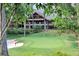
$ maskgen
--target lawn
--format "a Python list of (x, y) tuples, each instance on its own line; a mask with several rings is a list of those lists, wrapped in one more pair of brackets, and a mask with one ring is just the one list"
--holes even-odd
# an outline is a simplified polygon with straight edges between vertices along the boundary
[[(9, 55), (16, 56), (54, 56), (61, 55), (59, 56), (63, 55), (67, 56), (66, 55), (72, 56), (77, 55), (79, 55), (78, 51), (79, 53), (79, 48), (78, 50), (77, 46), (75, 42), (75, 38), (73, 34), (72, 33), (66, 34), (68, 33), (63, 33), (61, 34), (59, 33), (55, 30), (48, 30), (50, 31), (43, 32), (32, 34), (26, 35), (24, 38), (23, 35), (17, 34), (19, 35), (14, 34), (16, 35), (11, 34), (9, 35), (8, 36), (9, 39), (15, 39), (13, 38), (17, 39), (18, 42), (22, 42), (25, 44), (21, 47), (9, 49)], [(70, 41), (71, 40), (73, 41)]]

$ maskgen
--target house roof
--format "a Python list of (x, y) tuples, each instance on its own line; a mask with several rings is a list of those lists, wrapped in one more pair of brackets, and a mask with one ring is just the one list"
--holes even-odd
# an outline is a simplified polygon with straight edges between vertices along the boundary
[[(35, 10), (37, 11), (33, 12), (32, 16), (35, 12), (36, 13), (43, 17), (44, 17), (44, 10), (42, 9), (38, 9), (40, 10)], [(56, 14), (54, 13), (50, 14), (52, 15), (48, 15), (46, 16), (45, 14), (45, 19), (50, 20), (54, 18), (55, 18)]]

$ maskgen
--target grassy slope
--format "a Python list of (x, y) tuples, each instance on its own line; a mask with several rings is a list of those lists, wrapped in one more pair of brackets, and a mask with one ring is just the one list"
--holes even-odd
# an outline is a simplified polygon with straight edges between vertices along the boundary
[(75, 39), (71, 37), (74, 35), (70, 34), (61, 34), (61, 35), (55, 31), (46, 31), (48, 32), (43, 32), (34, 34), (28, 35), (25, 37), (24, 37), (21, 35), (9, 35), (8, 37), (11, 39), (15, 38), (20, 42), (24, 42), (24, 45), (22, 47), (10, 49), (9, 50), (10, 55), (20, 55), (18, 56), (24, 55), (22, 56), (27, 55), (79, 55), (78, 53), (79, 51), (76, 47), (73, 46), (75, 46), (73, 41), (72, 43), (71, 41), (71, 43), (67, 41), (70, 39)]

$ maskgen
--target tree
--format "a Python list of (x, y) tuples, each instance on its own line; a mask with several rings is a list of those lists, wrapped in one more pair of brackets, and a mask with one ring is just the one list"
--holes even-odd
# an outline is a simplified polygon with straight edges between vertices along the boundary
[[(33, 4), (26, 3), (28, 4), (22, 3), (23, 4), (19, 3), (20, 4), (9, 4), (4, 6), (8, 8), (8, 10), (6, 10), (7, 16), (7, 20), (9, 17), (11, 15), (9, 14), (14, 12), (12, 10), (14, 9), (12, 8), (15, 8), (14, 11), (16, 13), (13, 17), (13, 21), (15, 22), (15, 27), (18, 28), (18, 24), (22, 24), (23, 21), (24, 25), (24, 35), (25, 37), (26, 24), (26, 20), (27, 20), (29, 15), (33, 12), (33, 7), (32, 9)], [(12, 11), (11, 13), (10, 11), (11, 11)]]
[(76, 15), (76, 21), (78, 29), (77, 28), (78, 31), (75, 31), (75, 34), (77, 39), (78, 47), (79, 47), (79, 4), (77, 3), (78, 4), (74, 4), (74, 8), (75, 8), (77, 14)]
[(35, 4), (22, 4), (22, 6), (24, 10), (24, 16), (26, 17), (23, 17), (24, 21), (24, 37), (26, 33), (26, 22), (30, 15), (31, 13), (32, 15), (33, 9), (33, 5)]
[(1, 3), (0, 5), (0, 56), (1, 54)]
[[(1, 49), (2, 47), (1, 51), (1, 55), (8, 55), (7, 44), (5, 35), (6, 33), (7, 28), (9, 27), (10, 23), (12, 20), (15, 13), (15, 11), (13, 11), (17, 8), (14, 8), (10, 11), (12, 11), (11, 15), (9, 12), (10, 16), (9, 15), (10, 19), (9, 17), (6, 23), (5, 20), (6, 22), (5, 15), (5, 6), (9, 5), (7, 4), (2, 4), (2, 20), (1, 29), (2, 27), (1, 32), (1, 47), (2, 45)], [(13, 6), (13, 5), (14, 4), (10, 5)]]
[[(75, 36), (77, 39), (78, 41), (79, 39), (78, 31), (77, 33), (76, 30), (79, 30), (79, 3), (78, 5), (77, 3), (75, 8), (71, 5), (73, 4), (65, 4), (67, 3), (63, 4), (62, 3), (60, 4), (61, 3), (57, 4), (53, 4), (47, 3), (49, 4), (37, 4), (37, 8), (41, 8), (44, 9), (44, 14), (48, 14), (47, 15), (52, 13), (52, 11), (56, 13), (57, 15), (58, 16), (54, 19), (51, 20), (54, 20), (54, 26), (60, 29), (62, 29), (67, 30), (67, 29), (71, 31), (75, 34)], [(54, 5), (54, 9), (53, 7)], [(77, 17), (76, 18), (76, 16), (77, 16)]]
[[(6, 40), (5, 39), (7, 38), (4, 37), (6, 33), (6, 31), (8, 28), (12, 20), (16, 20), (15, 21), (18, 22), (17, 20), (22, 20), (22, 21), (26, 20), (27, 19), (26, 15), (27, 14), (25, 13), (30, 14), (31, 11), (32, 13), (32, 8), (31, 10), (32, 6), (31, 8), (32, 5), (26, 4), (2, 4), (3, 6), (2, 7), (2, 11), (0, 9), (0, 13), (1, 12), (3, 13), (1, 14), (0, 15), (2, 15), (2, 17), (0, 17), (1, 18), (2, 18), (3, 23), (2, 27), (0, 24), (1, 27), (0, 28), (3, 27), (3, 29), (1, 31), (1, 37), (0, 38), (2, 39), (1, 44), (2, 42), (1, 46), (2, 44), (2, 50), (1, 48), (2, 52), (2, 55), (8, 55), (7, 46)], [(5, 14), (4, 9), (6, 12), (7, 21), (5, 18)], [(5, 24), (4, 22), (4, 18), (7, 22)], [(27, 12), (28, 9), (29, 12)], [(0, 6), (1, 6), (1, 5), (0, 4)], [(27, 7), (27, 5), (28, 5), (28, 6)], [(26, 22), (27, 21), (25, 21), (25, 22)], [(2, 22), (1, 21), (1, 23), (2, 23)], [(25, 29), (24, 28), (24, 30), (25, 30)], [(24, 35), (25, 35), (25, 34), (24, 33)]]
[(1, 50), (0, 55), (4, 55), (7, 56), (8, 54), (7, 45), (6, 36), (6, 32), (3, 33), (3, 31), (5, 27), (4, 27), (6, 23), (5, 10), (3, 7), (2, 3), (0, 6), (1, 8), (0, 9), (1, 15), (0, 13), (1, 22), (0, 27), (1, 31), (0, 38), (1, 44), (0, 42), (1, 46), (0, 47), (1, 49), (0, 52)]
[(36, 4), (37, 9), (43, 9), (44, 11), (43, 16), (44, 14), (44, 30), (46, 30), (46, 24), (45, 19), (46, 21), (45, 16), (48, 15), (49, 15), (53, 13), (53, 7), (51, 7), (55, 4), (51, 3), (40, 3)]
[[(57, 28), (67, 30), (67, 29), (73, 32), (74, 33), (77, 40), (76, 41), (78, 44), (79, 47), (79, 40), (78, 42), (79, 38), (79, 31), (78, 33), (79, 29), (78, 20), (79, 16), (78, 18), (79, 14), (79, 8), (78, 7), (79, 5), (77, 3), (76, 7), (73, 7), (72, 4), (60, 4), (60, 6), (59, 4), (57, 8), (58, 16), (54, 19), (55, 23), (54, 24)], [(63, 16), (64, 16), (64, 17), (63, 18)]]

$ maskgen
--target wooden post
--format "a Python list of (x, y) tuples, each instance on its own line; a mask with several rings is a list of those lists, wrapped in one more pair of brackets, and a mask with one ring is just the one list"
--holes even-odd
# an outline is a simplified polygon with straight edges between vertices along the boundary
[(32, 24), (32, 29), (34, 29), (34, 18), (32, 13), (32, 17), (33, 21), (32, 19), (33, 26)]
[(47, 22), (47, 30), (48, 28), (48, 20)]
[(26, 34), (26, 19), (24, 22), (24, 37)]
[(29, 20), (29, 29), (31, 29), (31, 25)]
[(44, 19), (44, 30), (46, 30), (46, 21)]
[(45, 14), (44, 15), (44, 30), (46, 30), (46, 25)]

